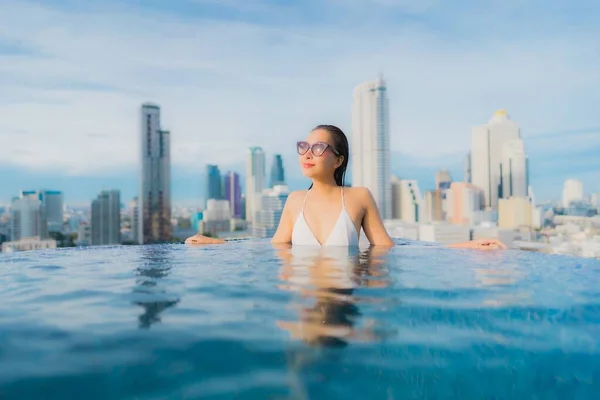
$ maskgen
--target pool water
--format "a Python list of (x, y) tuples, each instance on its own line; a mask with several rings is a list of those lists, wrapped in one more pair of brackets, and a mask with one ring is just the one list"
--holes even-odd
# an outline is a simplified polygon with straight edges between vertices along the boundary
[(0, 399), (327, 399), (518, 399), (595, 399), (600, 389), (600, 260), (521, 252), (455, 250), (403, 242), (391, 250), (273, 246), (268, 241), (259, 240), (201, 247), (174, 245), (106, 247), (0, 254)]

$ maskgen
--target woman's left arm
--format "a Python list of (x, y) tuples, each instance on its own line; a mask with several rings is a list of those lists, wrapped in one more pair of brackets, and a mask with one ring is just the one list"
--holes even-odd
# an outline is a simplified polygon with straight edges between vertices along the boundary
[(389, 235), (384, 225), (377, 205), (369, 189), (367, 188), (355, 188), (360, 190), (359, 197), (360, 195), (361, 202), (364, 206), (364, 214), (362, 222), (362, 227), (371, 245), (380, 246), (394, 246), (394, 242)]

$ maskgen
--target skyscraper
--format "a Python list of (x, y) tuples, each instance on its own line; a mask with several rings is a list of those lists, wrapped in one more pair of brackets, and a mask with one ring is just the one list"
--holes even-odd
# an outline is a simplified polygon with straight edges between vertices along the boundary
[(567, 179), (564, 184), (562, 196), (562, 204), (564, 208), (568, 207), (574, 201), (579, 201), (583, 200), (583, 185), (581, 181), (573, 179)]
[(390, 153), (390, 139), (387, 92), (385, 82), (382, 77), (377, 80), (361, 84), (354, 89), (353, 96), (352, 121), (352, 154), (350, 158), (352, 165), (352, 186), (364, 186), (370, 189), (384, 219), (389, 219), (392, 215)]
[(472, 183), (483, 190), (484, 198), (484, 204), (486, 208), (497, 208), (499, 196), (501, 189), (501, 169), (503, 146), (506, 142), (520, 138), (520, 129), (518, 124), (512, 121), (504, 110), (499, 110), (493, 115), (488, 124), (474, 127), (472, 131), (471, 152), (471, 173)]
[(224, 187), (225, 199), (229, 201), (230, 209), (231, 211), (230, 216), (233, 218), (242, 218), (242, 203), (240, 181), (239, 174), (233, 171), (229, 171), (224, 177)]
[(120, 244), (121, 240), (120, 229), (120, 192), (117, 190), (103, 190), (92, 203), (91, 208), (91, 245), (109, 245)]
[(63, 224), (63, 195), (61, 191), (51, 190), (42, 190), (40, 193), (40, 199), (44, 205), (46, 216), (46, 220), (49, 232), (60, 232)]
[(527, 178), (528, 174), (527, 167), (527, 157), (525, 153), (523, 142), (521, 139), (514, 139), (504, 143), (502, 150), (501, 175), (502, 189), (500, 198), (521, 197), (527, 197), (528, 193), (528, 185)]
[(260, 206), (256, 213), (256, 218), (253, 227), (253, 235), (262, 238), (272, 237), (277, 229), (280, 221), (283, 209), (289, 193), (288, 187), (284, 185), (277, 185), (271, 189), (264, 190), (258, 197), (260, 198)]
[(464, 162), (464, 167), (463, 180), (468, 183), (471, 183), (472, 179), (471, 168), (471, 152), (469, 152), (466, 156)]
[(255, 221), (256, 213), (260, 208), (260, 199), (263, 189), (265, 189), (265, 178), (266, 173), (265, 168), (265, 154), (262, 148), (258, 147), (252, 147), (248, 149), (246, 167), (246, 220), (251, 223)]
[(11, 240), (16, 241), (25, 238), (37, 236), (44, 240), (48, 235), (46, 218), (44, 206), (37, 191), (22, 191), (19, 197), (13, 198), (11, 206)]
[(276, 153), (273, 158), (271, 169), (270, 184), (270, 189), (277, 185), (285, 185), (285, 177), (282, 156)]
[(138, 209), (141, 214), (139, 221), (139, 244), (167, 242), (171, 239), (171, 190), (170, 167), (170, 132), (161, 129), (160, 118), (160, 109), (157, 105), (146, 103), (141, 106), (141, 171), (138, 201), (139, 205)]
[(207, 167), (207, 190), (206, 194), (208, 199), (215, 199), (219, 200), (222, 199), (222, 182), (220, 170), (218, 166), (209, 164)]

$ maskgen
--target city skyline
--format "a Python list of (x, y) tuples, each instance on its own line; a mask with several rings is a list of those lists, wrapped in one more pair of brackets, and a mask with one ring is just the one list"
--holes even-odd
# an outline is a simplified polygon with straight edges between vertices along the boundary
[[(599, 37), (595, 23), (600, 15), (598, 2), (584, 1), (565, 13), (566, 4), (480, 2), (467, 8), (436, 2), (371, 2), (321, 2), (287, 5), (272, 3), (170, 2), (168, 8), (150, 2), (140, 6), (112, 1), (103, 5), (83, 3), (74, 8), (59, 0), (36, 3), (10, 0), (0, 3), (0, 58), (7, 61), (3, 70), (0, 139), (9, 146), (0, 146), (0, 178), (12, 186), (15, 170), (24, 186), (42, 175), (50, 175), (53, 186), (69, 194), (79, 190), (72, 182), (82, 178), (106, 177), (105, 187), (114, 187), (110, 179), (136, 169), (137, 121), (130, 119), (142, 102), (152, 100), (164, 107), (163, 121), (174, 133), (172, 153), (174, 171), (198, 170), (210, 163), (229, 169), (243, 159), (243, 153), (248, 146), (261, 145), (267, 154), (280, 153), (287, 159), (293, 154), (293, 144), (318, 123), (337, 124), (350, 136), (351, 87), (382, 72), (392, 95), (390, 148), (393, 154), (409, 155), (418, 167), (447, 168), (458, 176), (450, 162), (460, 163), (469, 148), (471, 127), (486, 120), (493, 111), (503, 107), (520, 123), (527, 153), (535, 150), (528, 140), (539, 142), (543, 158), (530, 154), (532, 184), (542, 197), (559, 198), (563, 170), (590, 188), (598, 181), (599, 162), (590, 150), (600, 146), (600, 118), (596, 110), (600, 100), (600, 84), (597, 74)], [(419, 174), (403, 167), (393, 172), (421, 181)], [(84, 197), (88, 202), (102, 187), (94, 186)], [(299, 179), (294, 167), (286, 169), (291, 181)], [(102, 56), (94, 50), (98, 42), (105, 43)], [(3, 201), (20, 189), (12, 187)], [(306, 60), (318, 60), (318, 68)], [(512, 18), (517, 8), (521, 18)], [(567, 164), (556, 166), (556, 158)]]

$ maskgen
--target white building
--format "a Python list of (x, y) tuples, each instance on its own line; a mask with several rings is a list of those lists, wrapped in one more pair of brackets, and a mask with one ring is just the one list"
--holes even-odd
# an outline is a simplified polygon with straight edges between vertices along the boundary
[[(390, 220), (384, 220), (384, 225), (390, 237), (395, 238), (399, 238), (409, 240), (419, 240), (419, 225), (415, 223), (407, 223), (398, 219), (394, 219)], [(364, 236), (361, 231), (361, 238)]]
[(448, 244), (465, 242), (470, 240), (470, 229), (468, 226), (454, 225), (444, 222), (436, 222), (429, 224), (423, 224), (419, 225), (419, 241), (434, 242), (444, 244)]
[(13, 199), (10, 212), (11, 216), (11, 241), (17, 241), (23, 238), (38, 237), (45, 240), (48, 236), (47, 225), (44, 206), (37, 191), (22, 191), (19, 196)]
[(424, 211), (423, 207), (424, 203), (418, 184), (416, 180), (401, 180), (399, 185), (400, 220), (409, 223), (420, 223), (424, 215)]
[(141, 112), (141, 170), (138, 201), (138, 210), (139, 214), (138, 223), (138, 244), (169, 242), (172, 234), (171, 215), (170, 141), (170, 132), (162, 129), (160, 122), (160, 108), (156, 105), (147, 103), (142, 105)]
[(371, 191), (384, 220), (392, 218), (391, 172), (390, 161), (390, 138), (387, 91), (385, 81), (380, 77), (378, 80), (364, 83), (354, 88), (353, 95), (352, 118), (352, 137), (350, 161), (352, 165), (352, 186), (366, 186)]
[(216, 199), (209, 199), (207, 202), (207, 208), (203, 212), (202, 219), (199, 231), (202, 233), (209, 233), (214, 236), (221, 232), (229, 232), (233, 230), (232, 223), (235, 228), (234, 220), (231, 219), (230, 204), (228, 200)]
[(581, 181), (573, 179), (567, 179), (564, 184), (562, 196), (562, 203), (563, 207), (568, 207), (572, 201), (580, 201), (584, 199), (583, 192), (583, 185)]
[(502, 153), (501, 169), (502, 173), (502, 198), (517, 197), (526, 197), (528, 194), (528, 162), (523, 143), (521, 139), (508, 140), (503, 144)]
[(276, 185), (271, 189), (264, 190), (260, 198), (261, 202), (261, 206), (256, 215), (255, 223), (252, 230), (254, 236), (262, 238), (272, 237), (277, 229), (280, 221), (283, 209), (289, 193), (288, 187), (283, 185)]
[(256, 214), (260, 208), (261, 194), (266, 187), (266, 169), (265, 154), (262, 148), (258, 147), (252, 147), (247, 151), (246, 172), (246, 194), (245, 198), (246, 204), (246, 219), (251, 225), (255, 220)]
[(38, 236), (34, 237), (23, 238), (19, 240), (15, 241), (11, 241), (2, 243), (1, 249), (3, 253), (9, 253), (14, 252), (35, 250), (48, 249), (52, 249), (56, 248), (56, 240), (52, 239), (42, 239)]
[(488, 124), (474, 127), (472, 131), (471, 152), (471, 177), (472, 183), (482, 189), (484, 193), (484, 204), (486, 208), (496, 208), (498, 203), (499, 193), (499, 187), (501, 179), (501, 168), (503, 147), (505, 143), (516, 139), (520, 139), (520, 129), (518, 124), (512, 121), (504, 110), (499, 110), (493, 115)]

